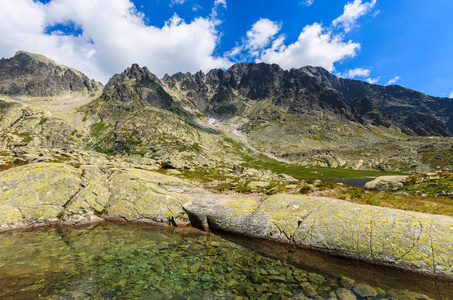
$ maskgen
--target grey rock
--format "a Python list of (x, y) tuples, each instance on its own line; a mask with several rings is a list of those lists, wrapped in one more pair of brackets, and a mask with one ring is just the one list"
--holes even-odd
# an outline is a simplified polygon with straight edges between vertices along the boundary
[(371, 297), (375, 297), (377, 294), (377, 293), (373, 288), (366, 284), (360, 283), (361, 284), (357, 284), (353, 287), (353, 291), (358, 295), (363, 298)]
[(408, 176), (380, 176), (371, 181), (370, 181), (365, 184), (365, 188), (367, 189), (385, 191), (390, 191), (397, 190), (398, 188), (403, 186), (403, 185), (402, 181)]
[(336, 291), (336, 294), (339, 300), (356, 300), (357, 298), (351, 291), (346, 289), (341, 288)]

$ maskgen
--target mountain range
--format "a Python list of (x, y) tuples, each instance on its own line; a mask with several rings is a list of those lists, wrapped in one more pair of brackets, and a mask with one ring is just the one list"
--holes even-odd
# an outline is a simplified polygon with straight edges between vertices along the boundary
[(286, 163), (366, 170), (411, 171), (424, 171), (453, 168), (452, 148), (453, 124), (453, 99), (431, 96), (396, 85), (381, 86), (335, 76), (323, 68), (308, 66), (297, 69), (285, 70), (275, 64), (255, 63), (239, 63), (226, 70), (215, 69), (205, 73), (177, 73), (159, 78), (147, 68), (134, 64), (120, 74), (115, 74), (104, 86), (80, 72), (58, 64), (43, 56), (20, 51), (13, 57), (0, 61), (0, 148), (10, 151), (23, 147), (88, 149), (109, 154), (146, 159), (164, 168), (192, 168), (212, 166), (235, 167), (251, 157), (266, 157)]

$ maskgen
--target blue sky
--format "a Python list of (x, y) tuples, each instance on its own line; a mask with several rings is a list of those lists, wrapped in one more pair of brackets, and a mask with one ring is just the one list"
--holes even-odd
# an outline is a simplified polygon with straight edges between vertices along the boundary
[(18, 49), (43, 54), (58, 62), (80, 70), (89, 76), (104, 83), (115, 73), (121, 72), (133, 63), (147, 66), (155, 74), (162, 77), (165, 73), (207, 71), (213, 68), (227, 68), (236, 62), (260, 62), (277, 63), (285, 69), (298, 68), (307, 65), (319, 65), (340, 76), (366, 81), (383, 85), (397, 84), (432, 95), (453, 98), (453, 22), (449, 19), (453, 11), (453, 1), (447, 0), (426, 1), (418, 0), (286, 0), (275, 1), (200, 0), (0, 0), (0, 57), (11, 57)]

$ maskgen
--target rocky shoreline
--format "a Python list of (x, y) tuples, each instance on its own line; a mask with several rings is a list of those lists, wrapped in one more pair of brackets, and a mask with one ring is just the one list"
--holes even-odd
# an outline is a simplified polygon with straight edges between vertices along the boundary
[(274, 195), (264, 199), (251, 195), (236, 194), (235, 196), (210, 193), (184, 180), (154, 172), (130, 168), (107, 168), (86, 165), (78, 166), (56, 163), (34, 163), (0, 172), (0, 232), (49, 226), (79, 226), (108, 221), (170, 226), (191, 226), (213, 230), (219, 230), (256, 238), (266, 239), (299, 247), (315, 249), (338, 255), (403, 269), (453, 281), (453, 217), (448, 217), (359, 204), (330, 198), (283, 194)]

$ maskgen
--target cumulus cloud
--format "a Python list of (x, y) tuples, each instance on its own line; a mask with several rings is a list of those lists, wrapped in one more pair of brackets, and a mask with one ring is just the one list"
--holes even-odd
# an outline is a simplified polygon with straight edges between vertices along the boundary
[(331, 32), (326, 30), (318, 23), (305, 26), (298, 38), (294, 43), (285, 46), (285, 36), (280, 36), (274, 40), (270, 48), (266, 49), (256, 60), (269, 63), (277, 63), (282, 67), (287, 69), (295, 67), (300, 67), (306, 65), (312, 65), (321, 66), (330, 71), (334, 70), (334, 63), (342, 60), (347, 57), (355, 56), (356, 52), (360, 49), (360, 45), (351, 41), (345, 42), (341, 35), (336, 35)]
[(401, 79), (399, 76), (398, 76), (394, 77), (395, 78), (389, 80), (385, 85), (390, 85), (394, 84)]
[(348, 70), (343, 73), (342, 75), (348, 78), (363, 77), (367, 77), (369, 76), (371, 71), (368, 69), (360, 68), (356, 68), (354, 69)]
[(253, 25), (251, 30), (247, 32), (246, 48), (252, 50), (256, 50), (261, 49), (269, 45), (272, 38), (281, 30), (281, 26), (274, 22), (267, 19), (261, 19)]
[(370, 78), (372, 77), (367, 78), (366, 81), (371, 84), (377, 84), (379, 81), (381, 77), (380, 76), (376, 78)]
[[(282, 24), (268, 19), (260, 19), (255, 23), (236, 47), (223, 54), (217, 54), (222, 33), (217, 30), (222, 22), (218, 16), (227, 6), (227, 0), (212, 0), (212, 9), (209, 16), (196, 18), (188, 23), (175, 13), (164, 25), (159, 27), (148, 25), (145, 14), (138, 12), (131, 0), (50, 0), (45, 4), (32, 0), (0, 0), (0, 57), (11, 57), (18, 49), (43, 54), (58, 62), (80, 70), (89, 76), (105, 83), (115, 73), (121, 72), (133, 63), (138, 63), (147, 67), (158, 76), (163, 76), (165, 73), (207, 71), (213, 68), (227, 68), (232, 65), (232, 60), (239, 57), (241, 61), (251, 61), (276, 63), (286, 69), (297, 68), (306, 65), (316, 65), (334, 71), (334, 63), (355, 56), (361, 45), (344, 39), (344, 32), (335, 33), (333, 27), (325, 27), (317, 23), (305, 26), (296, 41), (287, 42), (285, 35), (280, 33)], [(356, 0), (345, 6), (345, 13), (334, 21), (339, 28), (349, 28), (354, 22), (346, 20), (354, 20), (374, 6), (376, 0), (363, 4), (360, 0)], [(48, 31), (58, 25), (69, 25), (78, 29), (77, 34), (68, 34), (60, 31)], [(369, 76), (364, 69), (350, 70), (350, 76)], [(182, 4), (187, 0), (169, 0), (170, 4)], [(354, 8), (360, 12), (353, 13)]]
[(449, 97), (449, 98), (453, 98), (453, 91), (452, 91)]
[(342, 15), (335, 19), (332, 23), (333, 26), (343, 28), (345, 32), (349, 32), (356, 24), (358, 18), (366, 14), (372, 10), (376, 4), (376, 0), (374, 0), (362, 4), (362, 0), (354, 0), (354, 2), (349, 3), (344, 6), (344, 11)]
[[(0, 0), (0, 30), (2, 38), (0, 40), (0, 56), (11, 57), (17, 49), (43, 54), (63, 64), (79, 69), (91, 77), (104, 82), (116, 72), (120, 72), (135, 62), (149, 67), (151, 71), (161, 76), (165, 73), (205, 70), (228, 67), (232, 64), (228, 59), (213, 55), (219, 42), (219, 35), (216, 26), (220, 22), (216, 19), (218, 6), (226, 6), (225, 0), (215, 0), (212, 16), (205, 18), (198, 17), (188, 24), (176, 14), (161, 27), (149, 26), (145, 24), (144, 15), (138, 12), (130, 0), (81, 0), (77, 1), (67, 0), (52, 0), (45, 5), (31, 0)], [(68, 24), (73, 23), (83, 31), (77, 36), (53, 32), (46, 35), (46, 28), (59, 24)]]

